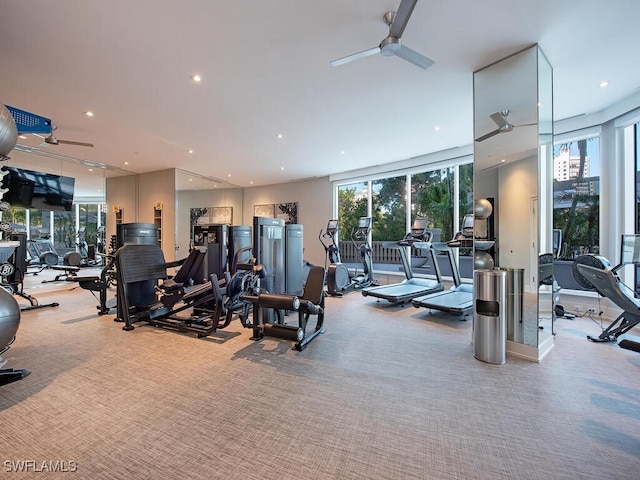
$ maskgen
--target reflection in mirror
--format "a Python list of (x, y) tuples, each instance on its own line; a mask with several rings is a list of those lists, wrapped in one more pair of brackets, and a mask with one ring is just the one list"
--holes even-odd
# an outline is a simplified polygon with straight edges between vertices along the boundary
[[(538, 303), (540, 275), (538, 258), (551, 244), (551, 172), (549, 168), (552, 142), (552, 119), (551, 68), (539, 48), (535, 45), (496, 62), (474, 73), (474, 199), (476, 206), (480, 200), (493, 199), (493, 223), (495, 231), (495, 244), (490, 252), (496, 268), (504, 269), (507, 273), (507, 304), (507, 330), (508, 348), (519, 344), (512, 353), (539, 361), (539, 333), (551, 332), (551, 325), (540, 324), (538, 310), (544, 315), (552, 313), (551, 295), (545, 295), (545, 304)], [(473, 245), (476, 251), (480, 250), (485, 245)]]
[[(82, 231), (82, 240), (95, 247), (103, 239), (99, 235), (99, 228), (104, 225), (105, 178), (110, 173), (114, 175), (123, 174), (114, 169), (110, 171), (105, 166), (48, 151), (43, 147), (32, 147), (18, 143), (2, 166), (14, 168), (21, 172), (30, 171), (44, 176), (48, 187), (50, 199), (44, 196), (45, 185), (38, 187), (41, 191), (27, 195), (26, 191), (12, 192), (6, 198), (16, 204), (11, 209), (3, 213), (3, 220), (11, 223), (14, 229), (26, 231), (30, 240), (46, 239), (60, 256), (68, 252), (78, 250), (80, 242), (78, 235)], [(56, 203), (54, 190), (60, 186), (57, 184), (73, 185), (73, 194), (65, 190), (64, 197), (73, 202)], [(26, 196), (31, 198), (28, 203), (32, 208), (26, 208), (17, 204), (27, 205)], [(19, 142), (29, 143), (27, 139), (20, 138)]]
[(193, 243), (193, 224), (220, 224), (239, 225), (243, 224), (243, 200), (242, 189), (228, 182), (214, 178), (206, 177), (176, 168), (175, 175), (176, 205), (176, 231), (175, 238), (176, 258), (186, 255)]

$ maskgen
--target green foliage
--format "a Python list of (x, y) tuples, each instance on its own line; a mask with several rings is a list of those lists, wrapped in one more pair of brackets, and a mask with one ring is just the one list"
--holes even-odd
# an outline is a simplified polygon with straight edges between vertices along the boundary
[[(412, 218), (428, 217), (430, 227), (442, 229), (442, 238), (451, 238), (460, 227), (453, 224), (454, 167), (411, 175), (411, 198)], [(406, 235), (406, 223), (407, 194), (406, 175), (372, 181), (372, 235), (373, 241), (399, 240)], [(340, 223), (340, 241), (349, 240), (349, 235), (360, 217), (367, 215), (367, 199), (361, 194), (364, 184), (360, 183), (338, 188), (338, 211)], [(464, 214), (472, 212), (473, 192), (473, 164), (459, 166), (460, 219)]]
[(341, 187), (338, 191), (338, 208), (339, 230), (339, 241), (350, 241), (350, 235), (353, 229), (357, 226), (359, 218), (367, 215), (367, 199), (357, 195), (357, 187), (349, 188)]
[[(431, 227), (441, 229), (442, 239), (452, 238), (459, 226), (453, 224), (454, 210), (454, 168), (426, 172), (412, 176), (412, 200), (415, 217), (427, 217)], [(460, 217), (472, 210), (473, 184), (473, 167), (471, 163), (459, 167), (459, 190), (460, 196), (459, 213)]]
[(406, 235), (406, 203), (405, 199), (406, 185), (406, 176), (397, 177), (374, 181), (372, 184), (373, 190), (372, 204), (373, 216), (372, 237), (373, 241), (379, 241), (400, 240)]

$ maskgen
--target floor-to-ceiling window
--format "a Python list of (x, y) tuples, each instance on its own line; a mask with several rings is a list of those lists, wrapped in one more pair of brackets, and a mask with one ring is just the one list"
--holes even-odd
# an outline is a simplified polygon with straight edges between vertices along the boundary
[(599, 148), (600, 144), (598, 136), (567, 144), (557, 145), (554, 149), (554, 228), (562, 230), (562, 250), (560, 256), (570, 259), (584, 253), (599, 253), (599, 191), (600, 171)]
[(600, 254), (600, 139), (598, 136), (555, 145), (554, 150), (554, 184), (553, 228), (558, 231), (560, 240), (557, 250), (557, 258), (556, 279), (562, 288), (580, 289), (569, 274), (561, 274), (566, 269), (562, 262), (572, 262), (577, 256), (588, 253)]
[(357, 262), (358, 258), (355, 250), (352, 246), (351, 235), (358, 224), (358, 218), (369, 215), (368, 201), (369, 197), (369, 182), (364, 181), (338, 186), (338, 209), (339, 233), (338, 238), (342, 262), (349, 263)]
[(406, 232), (407, 192), (407, 179), (406, 175), (391, 177), (372, 181), (372, 215), (373, 219), (372, 230), (372, 236), (373, 240), (378, 242), (385, 241), (396, 241), (400, 240), (405, 236)]
[(412, 191), (411, 199), (412, 205), (412, 212), (415, 217), (427, 217), (429, 226), (435, 234), (436, 241), (452, 239), (454, 232), (453, 218), (454, 208), (454, 167), (449, 167), (412, 175), (411, 179)]
[[(400, 262), (397, 250), (382, 247), (383, 242), (402, 240), (416, 218), (427, 218), (429, 230), (433, 232), (432, 241), (449, 241), (460, 229), (460, 222), (465, 213), (472, 213), (473, 197), (473, 164), (467, 163), (460, 165), (453, 165), (435, 169), (408, 173), (364, 181), (343, 184), (337, 186), (337, 210), (341, 233), (340, 237), (342, 260), (346, 263), (358, 262), (349, 237), (360, 216), (366, 216), (370, 204), (373, 221), (372, 234), (372, 250), (374, 270), (399, 271)], [(414, 273), (421, 274), (430, 274), (427, 268), (423, 273), (419, 266)], [(410, 252), (415, 256), (421, 254), (414, 249)], [(469, 271), (464, 277), (472, 278)], [(463, 255), (471, 252), (459, 252)], [(414, 267), (419, 262), (413, 261)]]
[(53, 214), (54, 219), (53, 223), (54, 227), (53, 243), (56, 250), (61, 255), (69, 251), (75, 251), (76, 247), (77, 233), (75, 217), (72, 211), (54, 211)]

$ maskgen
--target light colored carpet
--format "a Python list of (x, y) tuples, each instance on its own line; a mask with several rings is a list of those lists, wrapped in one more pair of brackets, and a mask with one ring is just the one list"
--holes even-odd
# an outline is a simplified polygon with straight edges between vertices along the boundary
[[(508, 357), (505, 366), (487, 365), (472, 357), (471, 322), (406, 306), (393, 306), (355, 293), (327, 300), (326, 331), (302, 352), (294, 352), (289, 341), (269, 339), (254, 343), (238, 322), (206, 339), (143, 326), (125, 333), (110, 315), (98, 317), (91, 293), (62, 284), (48, 289), (34, 289), (41, 303), (60, 301), (60, 307), (24, 312), (16, 344), (4, 355), (12, 368), (29, 368), (33, 373), (24, 380), (0, 388), (0, 478), (165, 479), (558, 479), (638, 479), (640, 470), (640, 354), (611, 345), (587, 342), (586, 334), (600, 334), (600, 327), (587, 319), (556, 321), (556, 348), (540, 365)], [(29, 459), (41, 468), (43, 462), (74, 462), (77, 472), (9, 472), (8, 466)]]

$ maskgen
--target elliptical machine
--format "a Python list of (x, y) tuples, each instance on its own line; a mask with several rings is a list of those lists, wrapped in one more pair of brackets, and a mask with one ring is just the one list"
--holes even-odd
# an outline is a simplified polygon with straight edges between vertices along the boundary
[[(327, 260), (330, 264), (326, 269), (327, 294), (334, 296), (340, 296), (350, 291), (376, 285), (372, 277), (372, 250), (369, 244), (368, 237), (371, 227), (371, 217), (360, 217), (358, 224), (352, 231), (350, 237), (354, 246), (359, 253), (363, 268), (361, 273), (350, 274), (346, 265), (341, 263), (338, 242), (338, 220), (330, 220), (325, 233), (320, 232), (319, 238), (326, 251), (325, 268)], [(331, 244), (325, 243), (321, 238), (331, 238)]]
[[(329, 220), (325, 231), (321, 230), (318, 237), (326, 252), (325, 263), (327, 293), (333, 296), (340, 296), (346, 291), (351, 279), (347, 266), (341, 262), (338, 241), (339, 235), (338, 220), (333, 219)], [(327, 244), (322, 238), (331, 240)]]
[(352, 230), (351, 235), (351, 240), (356, 249), (359, 251), (360, 257), (363, 267), (362, 273), (356, 272), (351, 278), (351, 282), (352, 288), (359, 289), (377, 285), (372, 276), (373, 269), (372, 260), (372, 249), (368, 239), (371, 229), (372, 217), (360, 217), (357, 227)]

